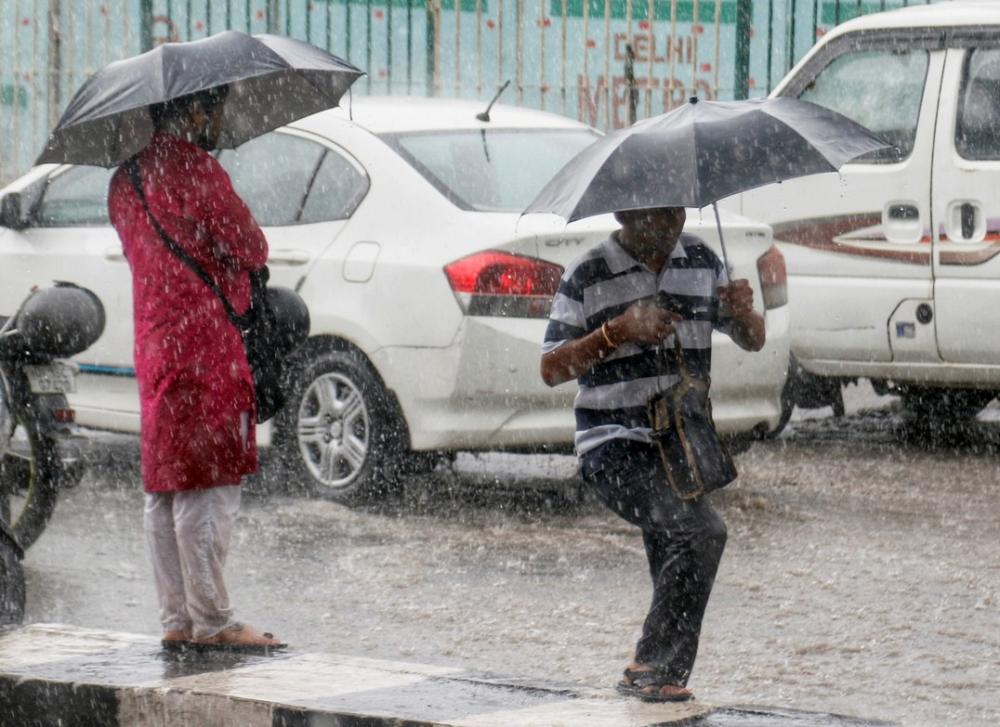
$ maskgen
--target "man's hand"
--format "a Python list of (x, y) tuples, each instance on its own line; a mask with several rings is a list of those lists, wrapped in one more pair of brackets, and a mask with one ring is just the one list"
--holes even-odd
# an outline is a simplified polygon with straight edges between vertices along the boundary
[(661, 308), (649, 301), (638, 301), (629, 307), (624, 313), (608, 322), (608, 332), (617, 346), (628, 342), (658, 344), (674, 332), (673, 323), (683, 318), (678, 313)]
[(758, 351), (762, 349), (765, 343), (766, 335), (764, 318), (753, 309), (753, 292), (747, 279), (739, 279), (727, 285), (718, 287), (718, 293), (722, 307), (722, 313), (730, 316), (733, 320), (731, 332), (731, 337), (741, 348), (751, 351)]
[(610, 354), (620, 346), (630, 342), (638, 343), (657, 344), (673, 332), (675, 322), (682, 319), (680, 315), (657, 306), (651, 301), (641, 301), (631, 305), (624, 313), (607, 322), (606, 328), (599, 328), (580, 338), (567, 342), (542, 356), (540, 370), (542, 378), (548, 385), (553, 386), (578, 377)]
[(738, 279), (725, 286), (720, 286), (717, 291), (723, 308), (723, 312), (735, 319), (741, 319), (753, 312), (753, 291), (747, 279)]

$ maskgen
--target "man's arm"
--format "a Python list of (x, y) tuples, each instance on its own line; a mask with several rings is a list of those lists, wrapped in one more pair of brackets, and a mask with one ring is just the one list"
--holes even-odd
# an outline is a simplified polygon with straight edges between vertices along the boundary
[(541, 378), (551, 387), (579, 377), (623, 344), (630, 342), (657, 344), (673, 332), (673, 322), (682, 318), (677, 314), (657, 307), (647, 302), (638, 302), (629, 307), (624, 313), (609, 321), (603, 326), (579, 338), (565, 342), (542, 356), (540, 368)]
[(753, 291), (746, 279), (741, 279), (717, 288), (720, 300), (732, 321), (730, 336), (735, 343), (745, 350), (756, 352), (762, 349), (766, 340), (765, 322), (763, 316), (753, 309)]

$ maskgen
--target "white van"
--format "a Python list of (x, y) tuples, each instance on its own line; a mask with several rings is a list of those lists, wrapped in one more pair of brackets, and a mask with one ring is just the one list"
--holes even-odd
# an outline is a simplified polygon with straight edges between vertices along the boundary
[(787, 261), (792, 319), (792, 347), (799, 374), (787, 391), (790, 404), (841, 407), (840, 383), (859, 377), (870, 378), (877, 391), (899, 393), (909, 410), (945, 418), (974, 415), (1000, 391), (1000, 2), (951, 2), (870, 15), (842, 24), (826, 35), (778, 85), (771, 95), (796, 97), (824, 105), (860, 122), (894, 145), (892, 150), (870, 155), (842, 168), (841, 173), (802, 178), (755, 190), (728, 201), (728, 209), (773, 224), (775, 238)]

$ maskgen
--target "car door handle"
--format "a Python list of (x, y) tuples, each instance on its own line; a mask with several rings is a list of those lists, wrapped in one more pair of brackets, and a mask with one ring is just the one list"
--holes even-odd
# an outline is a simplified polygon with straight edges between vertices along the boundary
[(953, 200), (948, 206), (946, 214), (946, 234), (949, 239), (956, 242), (974, 243), (983, 241), (986, 233), (982, 204), (974, 200)]
[(916, 204), (909, 200), (890, 201), (883, 209), (882, 216), (882, 224), (884, 233), (888, 242), (899, 244), (915, 244), (920, 242), (923, 234), (920, 209)]
[(292, 266), (304, 265), (310, 261), (311, 257), (307, 252), (301, 250), (291, 249), (280, 249), (270, 252), (269, 259), (270, 263), (287, 265)]
[(907, 204), (894, 204), (889, 207), (888, 214), (889, 219), (900, 221), (910, 221), (919, 220), (919, 211), (916, 206)]
[(109, 260), (116, 261), (124, 261), (125, 257), (121, 246), (112, 246), (104, 249), (104, 257)]
[(962, 238), (967, 240), (974, 236), (976, 228), (976, 209), (971, 203), (965, 203), (960, 206), (960, 221)]

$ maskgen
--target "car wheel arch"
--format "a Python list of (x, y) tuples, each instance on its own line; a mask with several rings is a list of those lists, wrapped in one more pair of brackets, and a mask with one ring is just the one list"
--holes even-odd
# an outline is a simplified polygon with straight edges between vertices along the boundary
[(348, 339), (337, 335), (327, 334), (309, 337), (295, 352), (289, 361), (286, 376), (286, 390), (291, 391), (296, 376), (312, 361), (327, 354), (337, 352), (350, 354), (368, 369), (381, 388), (385, 398), (385, 403), (390, 409), (401, 429), (399, 434), (408, 450), (410, 446), (410, 427), (395, 392), (388, 386), (371, 359), (360, 346)]
[[(274, 462), (284, 476), (292, 476), (310, 494), (349, 506), (368, 503), (387, 495), (400, 485), (410, 453), (409, 429), (394, 393), (387, 388), (373, 363), (355, 343), (337, 336), (316, 336), (302, 345), (289, 363), (286, 381), (287, 402), (285, 408), (274, 420)], [(322, 471), (327, 446), (343, 452), (344, 440), (337, 444), (348, 424), (348, 419), (330, 420), (328, 436), (333, 436), (334, 445), (326, 444), (313, 439), (300, 440), (301, 425), (314, 426), (315, 406), (322, 406), (323, 396), (312, 388), (323, 380), (332, 380), (349, 396), (361, 395), (358, 424), (362, 439), (356, 441), (366, 454), (363, 460), (350, 458), (354, 464), (339, 472), (345, 479)], [(303, 421), (303, 405), (310, 410)], [(346, 462), (347, 458), (338, 457), (339, 462)]]

